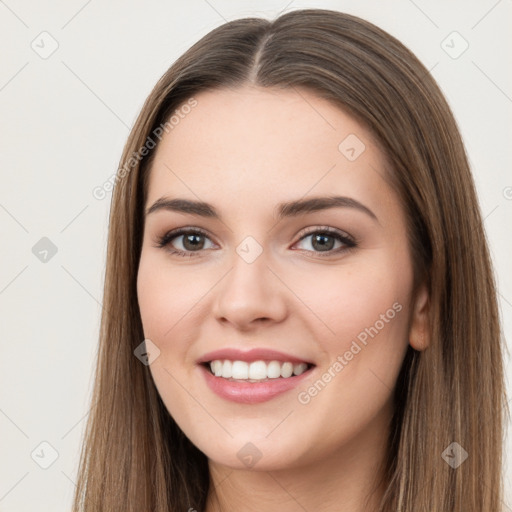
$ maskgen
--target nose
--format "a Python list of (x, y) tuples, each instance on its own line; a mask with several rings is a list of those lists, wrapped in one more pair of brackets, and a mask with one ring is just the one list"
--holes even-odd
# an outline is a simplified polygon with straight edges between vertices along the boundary
[(223, 323), (231, 324), (239, 330), (249, 330), (264, 323), (277, 323), (283, 321), (287, 314), (287, 289), (269, 266), (264, 252), (252, 262), (247, 261), (235, 252), (231, 269), (214, 290), (216, 294), (213, 307), (213, 312), (217, 320)]

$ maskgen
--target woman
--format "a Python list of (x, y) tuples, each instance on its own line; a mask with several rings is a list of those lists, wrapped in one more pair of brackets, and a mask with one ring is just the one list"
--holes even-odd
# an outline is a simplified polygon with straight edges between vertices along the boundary
[(500, 332), (495, 287), (473, 181), (457, 125), (436, 83), (415, 56), (389, 34), (359, 18), (324, 9), (288, 12), (275, 20), (243, 19), (227, 23), (201, 39), (166, 72), (147, 99), (126, 144), (116, 181), (111, 210), (100, 348), (93, 402), (83, 452), (74, 510), (173, 511), (265, 510), (490, 512), (500, 510), (504, 394)]

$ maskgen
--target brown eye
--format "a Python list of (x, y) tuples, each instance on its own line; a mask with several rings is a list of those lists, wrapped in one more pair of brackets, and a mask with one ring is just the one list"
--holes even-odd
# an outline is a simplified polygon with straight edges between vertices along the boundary
[(195, 253), (200, 253), (203, 249), (207, 249), (212, 247), (204, 247), (208, 244), (205, 242), (210, 240), (204, 231), (197, 229), (183, 229), (170, 232), (158, 239), (157, 243), (157, 247), (162, 248), (166, 248), (171, 254), (175, 254), (181, 256), (195, 256)]
[(327, 251), (332, 250), (335, 244), (335, 239), (332, 235), (320, 234), (314, 234), (312, 240), (312, 247), (321, 251)]
[(349, 236), (331, 228), (326, 228), (308, 233), (301, 238), (299, 242), (302, 242), (310, 239), (309, 243), (304, 243), (305, 247), (301, 249), (311, 252), (318, 253), (323, 253), (327, 256), (340, 253), (356, 246), (355, 241)]
[(189, 233), (191, 234), (181, 235), (183, 237), (182, 244), (186, 250), (198, 250), (203, 248), (205, 244), (204, 241), (204, 236), (201, 234)]

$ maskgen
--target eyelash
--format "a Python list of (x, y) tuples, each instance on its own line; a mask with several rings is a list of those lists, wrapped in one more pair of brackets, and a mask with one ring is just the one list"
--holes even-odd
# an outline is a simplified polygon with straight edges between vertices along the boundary
[[(346, 234), (335, 229), (325, 226), (307, 232), (302, 234), (297, 243), (301, 241), (309, 236), (317, 234), (327, 234), (342, 242), (345, 246), (335, 250), (323, 251), (313, 251), (302, 249), (302, 251), (313, 252), (320, 257), (327, 257), (344, 252), (348, 252), (357, 246), (357, 242), (353, 238)], [(208, 238), (208, 234), (200, 228), (181, 228), (177, 230), (169, 232), (157, 238), (155, 247), (160, 248), (164, 248), (170, 245), (170, 242), (182, 235), (198, 234)], [(196, 257), (196, 253), (204, 252), (203, 250), (193, 251), (184, 251), (173, 248), (166, 248), (171, 254), (182, 257)]]

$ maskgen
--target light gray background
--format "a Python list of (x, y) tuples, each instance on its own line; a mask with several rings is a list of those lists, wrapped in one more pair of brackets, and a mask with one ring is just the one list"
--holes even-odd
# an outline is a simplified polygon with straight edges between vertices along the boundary
[[(510, 220), (512, 215), (511, 135), (512, 97), (510, 40), (512, 0), (435, 2), (419, 1), (257, 1), (193, 0), (186, 2), (73, 0), (68, 2), (0, 1), (0, 157), (1, 161), (0, 216), (1, 235), (0, 296), (1, 334), (0, 383), (0, 511), (58, 511), (70, 510), (82, 434), (88, 410), (100, 319), (110, 194), (103, 200), (96, 200), (91, 193), (116, 171), (124, 142), (144, 100), (159, 77), (182, 52), (212, 29), (229, 20), (247, 16), (275, 17), (280, 11), (308, 7), (321, 7), (345, 11), (373, 22), (401, 40), (431, 69), (452, 107), (465, 140), (477, 187), (497, 274), (504, 333), (509, 340), (512, 326), (512, 289)], [(42, 237), (49, 237), (58, 252), (44, 263), (31, 250)], [(512, 469), (508, 463), (506, 477), (507, 504), (512, 504)], [(46, 470), (39, 466), (52, 462), (52, 448), (40, 442), (49, 443), (59, 456)], [(512, 381), (510, 358), (506, 355), (508, 382)], [(50, 56), (44, 55), (58, 42), (58, 49)], [(466, 52), (453, 59), (464, 47), (468, 43)]]

